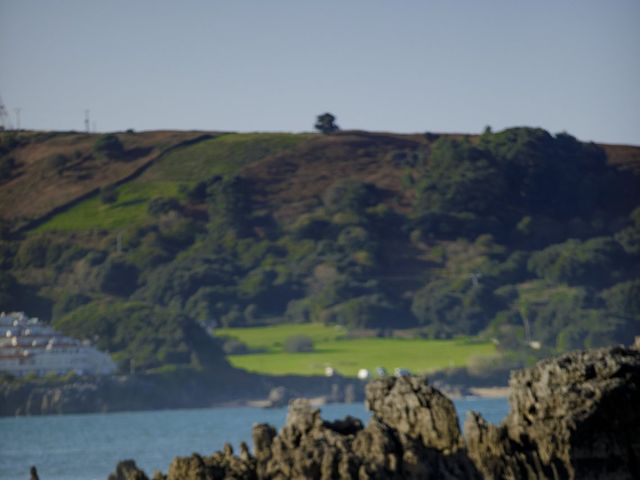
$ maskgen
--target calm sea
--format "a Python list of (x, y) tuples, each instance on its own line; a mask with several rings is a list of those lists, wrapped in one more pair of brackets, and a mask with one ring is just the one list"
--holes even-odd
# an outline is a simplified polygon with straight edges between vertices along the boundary
[[(286, 408), (269, 410), (245, 407), (183, 410), (7, 418), (0, 418), (0, 478), (10, 480), (29, 479), (29, 465), (37, 465), (41, 480), (105, 480), (114, 469), (119, 460), (132, 458), (150, 475), (156, 470), (166, 471), (174, 456), (189, 455), (193, 452), (208, 454), (223, 447), (226, 440), (237, 447), (242, 440), (251, 445), (251, 428), (254, 423), (267, 422), (279, 428), (283, 425), (286, 415)], [(480, 411), (487, 420), (497, 423), (507, 414), (508, 406), (506, 398), (462, 398), (454, 401), (462, 422), (468, 410)], [(322, 407), (322, 418), (330, 420), (350, 415), (366, 420), (370, 416), (361, 404), (333, 404)]]

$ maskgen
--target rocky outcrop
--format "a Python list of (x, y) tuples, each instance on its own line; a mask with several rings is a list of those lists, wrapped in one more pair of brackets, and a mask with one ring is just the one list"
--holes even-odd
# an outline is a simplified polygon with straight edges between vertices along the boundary
[(438, 390), (429, 385), (425, 377), (402, 377), (398, 378), (386, 378), (370, 383), (366, 390), (366, 405), (373, 414), (373, 422), (388, 429), (397, 444), (394, 454), (397, 458), (395, 462), (397, 471), (401, 478), (475, 478), (478, 474), (464, 452), (464, 442), (459, 428), (457, 415), (453, 403)]
[(146, 474), (136, 466), (135, 460), (125, 460), (118, 463), (117, 467), (115, 472), (109, 475), (108, 480), (149, 480)]
[(292, 400), (286, 424), (279, 433), (267, 424), (255, 425), (253, 432), (253, 455), (244, 444), (238, 457), (229, 446), (209, 457), (193, 456), (174, 460), (166, 476), (158, 474), (155, 480), (272, 479), (528, 479), (640, 478), (640, 352), (632, 349), (614, 348), (574, 353), (541, 362), (533, 368), (514, 373), (511, 378), (511, 412), (500, 426), (490, 425), (477, 413), (470, 414), (465, 424), (465, 437), (461, 436), (456, 411), (451, 401), (421, 377), (384, 378), (371, 382), (366, 389), (366, 403), (373, 415), (366, 428), (360, 420), (349, 417), (335, 422), (323, 421), (319, 411), (303, 400)]
[(253, 480), (257, 478), (256, 473), (256, 461), (250, 454), (247, 445), (242, 443), (240, 447), (240, 452), (239, 456), (234, 455), (233, 448), (227, 443), (222, 451), (214, 453), (211, 457), (202, 457), (196, 453), (189, 457), (176, 458), (171, 464), (167, 476), (156, 475), (153, 480), (170, 479), (192, 480), (209, 479), (224, 479)]
[(465, 435), (469, 455), (486, 478), (575, 478), (579, 479), (612, 478), (623, 479), (640, 478), (640, 352), (630, 349), (615, 348), (583, 352), (576, 352), (538, 363), (534, 368), (514, 372), (510, 381), (510, 413), (501, 426), (492, 426), (477, 414), (470, 415), (465, 424)]

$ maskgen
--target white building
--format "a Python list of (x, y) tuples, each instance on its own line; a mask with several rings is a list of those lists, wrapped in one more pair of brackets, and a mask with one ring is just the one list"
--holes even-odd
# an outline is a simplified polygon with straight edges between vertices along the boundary
[(28, 318), (23, 312), (16, 312), (7, 314), (3, 312), (0, 316), (0, 371), (7, 372), (15, 376), (22, 376), (33, 373), (37, 375), (44, 375), (48, 373), (64, 374), (74, 372), (78, 374), (104, 375), (114, 373), (116, 369), (116, 365), (108, 354), (101, 352), (88, 344), (62, 335), (49, 326), (41, 323), (35, 318)]

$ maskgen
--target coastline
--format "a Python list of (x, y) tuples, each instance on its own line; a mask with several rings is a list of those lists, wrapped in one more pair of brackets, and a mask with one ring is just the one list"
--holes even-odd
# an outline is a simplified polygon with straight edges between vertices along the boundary
[[(153, 479), (180, 480), (188, 478), (253, 478), (365, 478), (369, 479), (426, 478), (466, 478), (479, 480), (493, 478), (637, 478), (640, 448), (633, 435), (640, 427), (640, 415), (635, 407), (640, 399), (640, 352), (619, 346), (585, 351), (577, 351), (541, 361), (531, 368), (513, 372), (508, 387), (474, 387), (472, 393), (495, 397), (509, 392), (509, 413), (500, 424), (489, 423), (479, 412), (469, 411), (462, 426), (453, 401), (423, 376), (378, 377), (367, 384), (365, 406), (371, 413), (368, 424), (349, 416), (334, 421), (321, 418), (321, 411), (304, 399), (293, 400), (289, 405), (285, 426), (279, 430), (266, 423), (254, 424), (252, 431), (253, 451), (243, 442), (237, 455), (230, 444), (209, 456), (175, 457), (166, 473), (155, 474)], [(118, 464), (112, 478), (148, 478), (132, 459)]]
[[(75, 377), (66, 381), (40, 379), (33, 382), (10, 382), (0, 384), (0, 416), (20, 416), (128, 411), (183, 409), (212, 407), (247, 406), (266, 408), (286, 407), (293, 398), (308, 398), (314, 406), (336, 403), (350, 403), (363, 401), (365, 382), (356, 378), (337, 376), (330, 377), (314, 376), (276, 376), (258, 375), (236, 370), (214, 372), (184, 372), (173, 375), (149, 375), (98, 377)], [(427, 375), (427, 381), (450, 398), (461, 398), (471, 396), (491, 398), (508, 396), (507, 379), (510, 372), (502, 371), (487, 377), (473, 377), (464, 368)]]
[(472, 396), (483, 398), (496, 398), (509, 397), (510, 391), (511, 391), (508, 386), (502, 387), (495, 386), (497, 387), (470, 387), (469, 390)]

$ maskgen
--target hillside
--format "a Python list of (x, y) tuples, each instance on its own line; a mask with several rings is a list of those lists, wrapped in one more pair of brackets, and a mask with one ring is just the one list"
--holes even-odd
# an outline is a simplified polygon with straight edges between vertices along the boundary
[(187, 144), (195, 140), (210, 137), (197, 132), (168, 132), (122, 133), (117, 136), (123, 148), (117, 152), (101, 151), (97, 142), (101, 137), (97, 135), (72, 132), (35, 132), (3, 133), (0, 152), (3, 156), (0, 179), (0, 218), (12, 222), (18, 227), (23, 227), (96, 192), (100, 188), (120, 183), (139, 173), (160, 157), (178, 146)]
[[(94, 149), (101, 135), (72, 132), (26, 132), (3, 134), (0, 151), (4, 158), (0, 183), (0, 217), (4, 222), (41, 222), (55, 211), (67, 209), (86, 197), (95, 196), (98, 189), (129, 182), (144, 174), (143, 180), (134, 183), (137, 192), (148, 182), (192, 182), (217, 173), (237, 173), (245, 166), (242, 173), (260, 183), (266, 194), (266, 200), (276, 210), (276, 217), (290, 218), (306, 211), (336, 177), (354, 177), (374, 184), (387, 191), (396, 206), (406, 211), (411, 205), (411, 192), (402, 185), (403, 168), (416, 161), (406, 159), (417, 150), (427, 149), (434, 136), (383, 134), (355, 131), (340, 132), (330, 136), (273, 134), (226, 134), (226, 145), (208, 141), (224, 134), (217, 132), (181, 132), (177, 131), (127, 132), (117, 134), (124, 147), (123, 157), (112, 159)], [(635, 173), (640, 172), (640, 147), (602, 144), (610, 164)], [(303, 143), (297, 150), (271, 154), (278, 151), (277, 142), (291, 146)], [(446, 135), (477, 141), (478, 135)], [(243, 148), (243, 144), (256, 151), (239, 153), (232, 148)], [(211, 157), (207, 159), (198, 156), (202, 153)], [(12, 167), (7, 166), (7, 159), (11, 160)], [(145, 173), (154, 163), (151, 172)]]
[[(1, 152), (0, 212), (3, 222), (1, 252), (0, 308), (26, 310), (81, 338), (96, 337), (126, 366), (131, 359), (149, 369), (206, 362), (193, 333), (204, 326), (242, 327), (288, 322), (316, 322), (339, 325), (367, 335), (405, 330), (410, 337), (441, 338), (469, 335), (495, 340), (503, 351), (526, 357), (581, 347), (631, 341), (640, 331), (640, 182), (640, 147), (583, 144), (567, 134), (550, 135), (542, 129), (516, 128), (482, 135), (408, 135), (351, 131), (328, 134), (166, 132), (124, 133), (100, 136), (74, 133), (4, 133)], [(165, 327), (144, 325), (146, 317), (174, 319)], [(142, 332), (122, 341), (110, 337), (129, 329)], [(152, 347), (139, 349), (150, 338)]]

